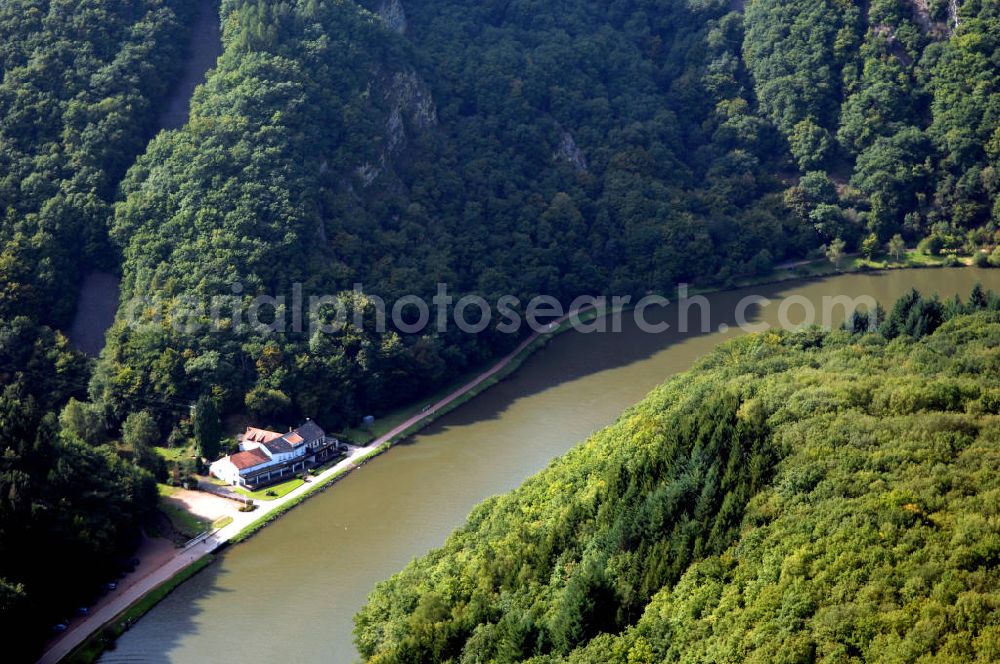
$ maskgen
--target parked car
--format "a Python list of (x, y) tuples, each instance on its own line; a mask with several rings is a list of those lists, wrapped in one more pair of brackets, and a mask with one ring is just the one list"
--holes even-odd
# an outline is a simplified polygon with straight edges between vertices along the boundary
[(64, 623), (58, 623), (52, 627), (52, 631), (56, 633), (60, 633), (66, 631), (68, 628), (68, 624)]
[(76, 612), (78, 616), (85, 616), (89, 614), (89, 608), (84, 606), (80, 606), (82, 607), (77, 608)]
[(112, 591), (116, 589), (118, 585), (117, 582), (109, 582), (104, 585), (104, 590), (108, 591)]

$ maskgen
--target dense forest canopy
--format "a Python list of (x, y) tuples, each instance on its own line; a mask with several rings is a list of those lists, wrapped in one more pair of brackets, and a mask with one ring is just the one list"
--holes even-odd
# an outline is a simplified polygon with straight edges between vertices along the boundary
[[(125, 256), (125, 297), (157, 298), (140, 326), (120, 316), (94, 382), (93, 393), (115, 419), (157, 397), (184, 403), (212, 393), (227, 413), (247, 409), (277, 421), (298, 412), (337, 427), (440, 384), (515, 343), (510, 335), (404, 334), (349, 324), (339, 335), (265, 335), (226, 322), (221, 331), (179, 331), (166, 312), (184, 296), (226, 295), (237, 282), (246, 301), (258, 294), (287, 295), (296, 281), (309, 293), (338, 293), (359, 283), (384, 300), (411, 293), (430, 297), (440, 281), (459, 294), (572, 297), (584, 293), (640, 293), (699, 276), (753, 272), (819, 244), (812, 227), (784, 216), (780, 181), (767, 173), (781, 163), (780, 136), (752, 113), (752, 87), (739, 61), (741, 21), (720, 5), (579, 2), (518, 4), (416, 3), (405, 6), (405, 35), (353, 2), (292, 3), (227, 2), (223, 6), (226, 51), (215, 74), (196, 98), (188, 127), (157, 138), (126, 179), (111, 229)], [(372, 301), (350, 294), (348, 307), (369, 309)], [(177, 421), (174, 408), (158, 412), (165, 427)]]
[(50, 626), (95, 596), (102, 581), (111, 577), (136, 546), (139, 522), (156, 506), (154, 476), (139, 462), (143, 451), (107, 445), (102, 408), (85, 403), (92, 362), (70, 347), (65, 337), (48, 326), (65, 326), (74, 307), (82, 273), (95, 269), (117, 269), (117, 253), (108, 241), (107, 224), (119, 181), (154, 130), (159, 105), (180, 64), (194, 3), (189, 0), (4, 0), (0, 5), (0, 357), (0, 617), (10, 638), (5, 651), (13, 660), (29, 659)]
[(0, 5), (0, 72), (0, 201), (2, 253), (0, 257), (0, 317), (26, 315), (44, 323), (64, 325), (72, 312), (80, 277), (86, 268), (116, 269), (116, 257), (107, 240), (107, 221), (118, 183), (151, 134), (158, 106), (184, 53), (182, 37), (194, 3), (189, 0), (53, 0), (9, 0)]
[(722, 345), (689, 372), (671, 379), (619, 419), (513, 492), (484, 502), (444, 544), (377, 587), (356, 619), (356, 643), (369, 662), (627, 662), (926, 661), (995, 661), (998, 654), (1000, 523), (997, 512), (1000, 483), (1000, 378), (995, 361), (1000, 344), (1000, 300), (977, 289), (966, 304), (912, 294), (898, 302), (876, 333), (848, 330), (763, 333)]
[(246, 304), (259, 295), (288, 298), (294, 282), (315, 295), (339, 294), (347, 310), (371, 312), (373, 299), (347, 292), (360, 283), (368, 294), (390, 301), (410, 293), (429, 298), (441, 282), (457, 294), (574, 297), (581, 294), (635, 294), (666, 290), (679, 281), (726, 282), (833, 244), (870, 253), (890, 240), (928, 243), (933, 251), (975, 252), (994, 241), (996, 186), (998, 8), (995, 2), (965, 1), (956, 15), (950, 3), (755, 0), (741, 13), (722, 1), (411, 2), (265, 2), (231, 0), (222, 4), (225, 52), (213, 77), (197, 96), (188, 127), (159, 136), (127, 176), (111, 224), (111, 236), (124, 255), (125, 298), (140, 297), (145, 304), (120, 315), (91, 391), (115, 422), (159, 399), (156, 415), (165, 429), (184, 425), (185, 405), (210, 394), (224, 413), (247, 411), (267, 421), (310, 416), (338, 428), (439, 385), (516, 342), (492, 328), (474, 338), (454, 332), (410, 334), (349, 323), (339, 335), (258, 333), (232, 315), (217, 326), (184, 329), (177, 320), (207, 321), (205, 313), (177, 311), (180, 302), (223, 296)]

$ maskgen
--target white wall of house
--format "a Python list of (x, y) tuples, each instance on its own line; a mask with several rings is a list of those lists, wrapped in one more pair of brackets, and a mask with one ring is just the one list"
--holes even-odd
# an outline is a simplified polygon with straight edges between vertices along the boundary
[(234, 464), (230, 462), (228, 457), (212, 463), (210, 469), (210, 474), (231, 485), (238, 481), (239, 477), (239, 471)]
[(260, 443), (249, 441), (246, 442), (240, 442), (238, 446), (240, 451), (250, 451), (256, 449), (262, 449), (267, 455), (269, 450)]
[(274, 461), (243, 469), (242, 473), (227, 457), (211, 464), (209, 470), (210, 474), (225, 482), (230, 485), (241, 485), (246, 484), (241, 475), (247, 475), (278, 464)]

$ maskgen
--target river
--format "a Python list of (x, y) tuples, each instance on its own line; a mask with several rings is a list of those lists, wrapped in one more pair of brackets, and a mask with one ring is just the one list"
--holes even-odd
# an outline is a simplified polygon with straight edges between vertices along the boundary
[(191, 100), (197, 86), (204, 82), (207, 72), (214, 67), (223, 50), (221, 39), (221, 29), (218, 4), (218, 0), (201, 0), (191, 34), (188, 58), (185, 63), (181, 78), (176, 84), (158, 118), (158, 128), (162, 130), (180, 129), (188, 120)]
[[(222, 52), (220, 20), (217, 0), (201, 0), (191, 32), (188, 57), (185, 62), (181, 76), (166, 100), (158, 116), (156, 131), (179, 129), (188, 121), (191, 99), (197, 86), (202, 83)], [(95, 271), (85, 275), (82, 283), (75, 314), (67, 333), (69, 339), (75, 348), (91, 356), (98, 356), (105, 345), (106, 333), (113, 323), (120, 296), (120, 282), (117, 276), (107, 272)]]
[[(655, 311), (674, 327), (663, 334), (643, 334), (626, 314), (621, 334), (565, 333), (526, 361), (514, 375), (278, 520), (246, 543), (227, 550), (219, 560), (170, 595), (120, 639), (116, 650), (105, 654), (101, 662), (202, 662), (209, 656), (242, 661), (349, 662), (358, 657), (351, 641), (352, 618), (375, 583), (401, 569), (409, 560), (440, 544), (474, 506), (488, 496), (512, 489), (594, 431), (613, 422), (619, 414), (672, 374), (685, 370), (718, 343), (739, 333), (732, 317), (738, 300), (755, 293), (775, 301), (771, 305), (751, 309), (751, 322), (777, 323), (778, 299), (799, 295), (820, 307), (823, 296), (870, 295), (887, 306), (912, 287), (946, 296), (967, 295), (976, 282), (1000, 291), (1000, 271), (965, 269), (904, 270), (873, 275), (848, 275), (709, 295), (713, 330), (723, 323), (732, 327), (726, 333), (682, 334), (676, 331), (677, 306)], [(791, 307), (790, 318), (801, 320), (801, 307)]]

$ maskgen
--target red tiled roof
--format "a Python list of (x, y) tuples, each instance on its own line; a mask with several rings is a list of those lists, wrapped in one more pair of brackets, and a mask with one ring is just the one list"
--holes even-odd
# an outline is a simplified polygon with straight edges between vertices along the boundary
[(239, 470), (243, 470), (267, 463), (271, 460), (263, 451), (258, 448), (247, 451), (240, 452), (229, 457), (229, 461)]
[(296, 431), (291, 433), (287, 434), (283, 437), (287, 442), (293, 446), (296, 446), (304, 442), (304, 440)]
[(265, 443), (270, 442), (278, 438), (282, 437), (282, 434), (275, 432), (252, 427), (248, 427), (242, 438), (243, 441), (249, 441), (259, 443)]

